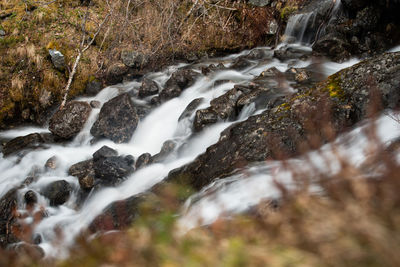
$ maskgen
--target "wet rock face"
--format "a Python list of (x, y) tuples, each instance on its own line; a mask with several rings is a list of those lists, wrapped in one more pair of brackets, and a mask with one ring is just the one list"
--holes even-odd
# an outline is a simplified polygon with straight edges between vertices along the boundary
[(139, 118), (136, 112), (136, 109), (129, 96), (126, 92), (110, 100), (104, 104), (100, 111), (99, 117), (93, 125), (90, 132), (93, 136), (99, 138), (104, 137), (113, 141), (117, 143), (121, 143), (128, 142), (131, 138), (138, 124)]
[(49, 126), (49, 130), (55, 135), (62, 138), (69, 139), (75, 136), (80, 132), (88, 118), (91, 112), (91, 108), (89, 104), (85, 102), (75, 101), (71, 101), (66, 104), (64, 108), (57, 111), (50, 120)]
[(58, 206), (63, 204), (68, 200), (70, 195), (72, 191), (72, 187), (68, 182), (64, 180), (60, 180), (49, 184), (43, 191), (42, 194), (47, 198), (50, 200), (50, 205), (53, 206)]
[(149, 79), (145, 78), (142, 83), (141, 87), (139, 89), (138, 96), (141, 98), (157, 94), (159, 90), (158, 84), (156, 82)]
[(198, 110), (196, 111), (194, 120), (193, 125), (195, 131), (198, 132), (202, 130), (207, 125), (216, 123), (218, 120), (218, 115), (213, 109), (209, 108), (205, 109)]
[[(305, 141), (308, 131), (316, 132), (313, 123), (319, 124), (324, 121), (329, 121), (335, 131), (341, 132), (368, 116), (368, 109), (371, 104), (370, 99), (371, 95), (378, 96), (379, 111), (386, 108), (395, 108), (400, 106), (400, 52), (396, 53), (388, 53), (343, 70), (329, 77), (326, 81), (291, 96), (282, 96), (275, 99), (262, 114), (250, 117), (245, 121), (237, 123), (222, 132), (219, 141), (211, 146), (191, 163), (170, 172), (167, 180), (192, 186), (197, 190), (211, 182), (216, 178), (229, 176), (232, 172), (253, 162), (298, 155), (298, 144)], [(325, 134), (320, 133), (321, 145), (327, 141)]]
[(165, 101), (171, 99), (180, 95), (182, 91), (194, 84), (195, 81), (198, 76), (198, 73), (190, 69), (181, 69), (172, 74), (171, 78), (166, 82), (165, 87), (160, 93), (160, 96), (161, 100)]
[(102, 89), (102, 83), (99, 81), (95, 80), (88, 83), (86, 87), (85, 93), (88, 95), (93, 96), (98, 94)]

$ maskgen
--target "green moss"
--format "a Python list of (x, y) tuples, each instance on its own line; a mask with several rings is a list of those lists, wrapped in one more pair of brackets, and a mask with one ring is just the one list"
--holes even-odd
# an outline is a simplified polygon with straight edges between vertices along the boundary
[(322, 89), (322, 91), (327, 92), (329, 92), (329, 96), (332, 98), (336, 98), (340, 100), (344, 100), (345, 98), (345, 94), (341, 87), (341, 79), (339, 74), (335, 74), (328, 77), (327, 81)]
[(296, 6), (285, 6), (281, 11), (280, 16), (282, 20), (286, 21), (290, 16), (291, 15), (295, 12), (297, 11), (298, 7)]

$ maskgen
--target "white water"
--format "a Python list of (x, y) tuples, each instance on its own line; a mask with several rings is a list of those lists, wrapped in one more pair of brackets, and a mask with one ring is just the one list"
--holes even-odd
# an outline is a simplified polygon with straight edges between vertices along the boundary
[[(48, 216), (37, 224), (33, 224), (32, 212), (23, 222), (32, 225), (35, 234), (39, 234), (42, 238), (41, 246), (49, 257), (66, 257), (68, 253), (68, 247), (72, 246), (77, 235), (82, 232), (103, 209), (113, 202), (144, 192), (165, 178), (170, 171), (191, 161), (209, 146), (217, 142), (220, 133), (233, 122), (223, 122), (210, 126), (195, 137), (191, 137), (191, 126), (194, 116), (178, 121), (180, 114), (192, 100), (203, 96), (205, 100), (197, 109), (206, 108), (211, 100), (221, 95), (232, 88), (236, 84), (248, 83), (266, 69), (274, 66), (283, 72), (289, 68), (288, 64), (275, 60), (268, 59), (257, 61), (252, 61), (252, 65), (243, 71), (237, 71), (230, 69), (219, 71), (210, 76), (200, 76), (194, 85), (184, 91), (180, 97), (170, 100), (155, 109), (140, 122), (130, 142), (125, 144), (116, 144), (107, 140), (91, 145), (90, 129), (100, 110), (94, 108), (84, 128), (72, 142), (65, 144), (55, 144), (45, 149), (39, 149), (28, 152), (24, 157), (12, 156), (0, 159), (0, 197), (4, 195), (7, 191), (19, 185), (29, 176), (35, 173), (39, 180), (19, 190), (19, 208), (21, 213), (27, 213), (22, 200), (25, 192), (29, 190), (35, 191), (39, 197), (38, 204), (35, 211), (45, 209)], [(104, 145), (114, 148), (121, 154), (131, 154), (136, 158), (143, 153), (150, 153), (154, 155), (160, 151), (162, 144), (167, 140), (174, 140), (178, 145), (175, 152), (160, 163), (151, 165), (136, 172), (129, 177), (120, 185), (114, 188), (104, 188), (90, 197), (79, 209), (75, 203), (79, 186), (77, 178), (67, 175), (68, 168), (75, 163), (91, 158), (92, 154)], [(40, 191), (48, 184), (58, 180), (65, 180), (75, 187), (75, 191), (67, 203), (58, 207), (50, 207), (47, 199), (40, 195)], [(137, 81), (104, 88), (96, 97), (86, 97), (79, 100), (86, 101), (97, 100), (103, 104), (114, 96), (133, 89), (137, 89), (141, 84)], [(0, 133), (0, 138), (10, 139), (19, 136), (35, 132), (47, 132), (47, 128), (25, 127)], [(235, 59), (250, 52), (245, 51), (241, 53), (191, 66), (196, 71), (200, 73), (200, 68), (211, 63), (223, 63), (229, 67)], [(170, 76), (177, 68), (186, 66), (182, 65), (171, 67), (162, 72), (148, 74), (162, 86)], [(257, 112), (253, 104), (244, 108), (238, 119), (243, 120)], [(57, 167), (53, 170), (44, 169), (45, 162), (52, 156), (57, 156)], [(308, 61), (297, 61), (294, 66), (305, 67), (311, 63)], [(222, 84), (214, 87), (215, 81), (224, 80)], [(146, 104), (143, 100), (133, 99), (135, 103)], [(262, 48), (268, 53), (272, 53), (270, 48)], [(54, 229), (58, 228), (57, 235)], [(182, 144), (186, 145), (179, 149)]]
[[(189, 230), (200, 225), (207, 225), (224, 216), (242, 212), (257, 204), (264, 199), (273, 200), (281, 197), (281, 192), (276, 186), (277, 181), (288, 189), (295, 188), (296, 183), (293, 177), (300, 173), (308, 177), (319, 177), (319, 172), (327, 176), (333, 176), (341, 170), (340, 159), (355, 167), (361, 166), (371, 155), (371, 142), (365, 131), (371, 124), (368, 120), (351, 132), (340, 137), (334, 142), (324, 146), (299, 158), (292, 159), (285, 163), (274, 161), (257, 164), (232, 177), (216, 181), (188, 199), (185, 204), (179, 222), (180, 230), (184, 233)], [(391, 115), (382, 115), (376, 122), (376, 128), (377, 136), (381, 144), (388, 145), (393, 140), (400, 137), (400, 124), (392, 118), (399, 117), (400, 113), (389, 112)], [(318, 192), (319, 188), (311, 185), (310, 192)]]
[[(340, 9), (341, 5), (341, 0), (324, 0), (313, 10), (308, 12), (300, 13), (290, 17), (287, 23), (284, 35), (285, 42), (290, 42), (295, 41), (301, 44), (310, 44), (314, 39), (317, 32), (309, 32), (311, 28), (323, 27), (319, 30), (323, 32), (323, 28), (330, 24), (337, 15)], [(316, 20), (318, 9), (325, 5), (332, 6), (332, 9), (329, 15), (329, 19), (326, 25), (316, 25)]]
[[(39, 201), (36, 210), (45, 209), (48, 216), (37, 224), (34, 225), (32, 216), (28, 216), (24, 221), (32, 226), (35, 234), (39, 234), (42, 238), (41, 246), (49, 257), (68, 257), (68, 247), (74, 244), (74, 239), (111, 203), (144, 192), (164, 179), (170, 171), (191, 161), (218, 140), (220, 133), (233, 122), (221, 122), (205, 129), (193, 138), (191, 128), (193, 116), (177, 122), (181, 113), (192, 100), (203, 96), (205, 100), (197, 109), (206, 108), (211, 100), (229, 90), (236, 84), (245, 84), (250, 82), (263, 71), (273, 66), (283, 72), (289, 68), (288, 63), (266, 58), (267, 59), (252, 62), (251, 66), (241, 72), (230, 69), (219, 71), (208, 77), (201, 75), (194, 85), (184, 91), (180, 97), (171, 100), (156, 108), (140, 122), (130, 142), (126, 144), (116, 144), (107, 140), (91, 145), (90, 129), (100, 110), (94, 108), (82, 132), (71, 142), (65, 145), (59, 144), (52, 145), (47, 149), (38, 149), (30, 152), (20, 159), (16, 155), (0, 159), (0, 198), (9, 190), (21, 184), (26, 177), (36, 173), (38, 180), (19, 191), (19, 208), (21, 213), (26, 213), (22, 199), (25, 191), (32, 190), (38, 193)], [(216, 182), (191, 198), (186, 205), (180, 221), (182, 228), (187, 230), (200, 224), (210, 223), (226, 212), (241, 212), (264, 198), (274, 198), (279, 196), (279, 191), (274, 188), (273, 177), (290, 186), (291, 180), (291, 173), (283, 168), (280, 162), (271, 162), (264, 165), (250, 167), (247, 171), (247, 178), (242, 174)], [(76, 178), (67, 175), (68, 168), (75, 163), (91, 158), (93, 153), (104, 145), (114, 148), (121, 154), (131, 154), (136, 158), (143, 153), (157, 154), (166, 140), (173, 140), (178, 144), (174, 152), (161, 163), (153, 164), (134, 173), (123, 183), (116, 187), (103, 189), (94, 194), (79, 208), (75, 203), (79, 186)], [(67, 203), (58, 207), (50, 207), (47, 199), (39, 194), (46, 185), (57, 180), (65, 180), (74, 185), (75, 191)], [(240, 56), (247, 55), (251, 51), (244, 51), (239, 54), (231, 55), (224, 58), (214, 59), (191, 66), (183, 65), (173, 66), (161, 72), (147, 74), (149, 78), (163, 86), (172, 73), (178, 68), (189, 67), (200, 73), (200, 67), (215, 63), (222, 63), (228, 67)], [(138, 80), (103, 89), (96, 97), (79, 99), (85, 101), (97, 100), (103, 104), (116, 95), (140, 87)], [(47, 128), (26, 127), (0, 132), (0, 139), (9, 139), (35, 132), (46, 132)], [(322, 64), (323, 74), (328, 75), (359, 62), (354, 59), (340, 64), (328, 62)], [(362, 147), (344, 145), (343, 150), (354, 154), (353, 159), (362, 162), (365, 156), (360, 149)], [(253, 104), (244, 108), (237, 120), (241, 121), (258, 112)], [(57, 167), (53, 170), (44, 169), (45, 162), (52, 156), (57, 156)], [(307, 67), (312, 62), (299, 60), (291, 63), (290, 67)], [(311, 158), (321, 166), (321, 159), (317, 152), (310, 154)], [(304, 159), (295, 159), (290, 162), (297, 166), (303, 166)], [(391, 128), (384, 132), (395, 132), (383, 117), (383, 124)], [(329, 155), (329, 144), (320, 150)], [(133, 99), (136, 104), (147, 104), (144, 100)], [(259, 48), (264, 49), (267, 55), (272, 52), (269, 47)], [(226, 81), (214, 87), (215, 81)], [(387, 140), (391, 136), (382, 136), (383, 140)], [(358, 136), (354, 141), (362, 141)]]

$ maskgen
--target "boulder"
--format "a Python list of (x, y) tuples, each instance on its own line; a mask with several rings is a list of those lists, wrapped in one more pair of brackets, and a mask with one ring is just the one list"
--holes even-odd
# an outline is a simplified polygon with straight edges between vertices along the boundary
[(24, 199), (27, 206), (31, 206), (37, 203), (37, 196), (35, 192), (31, 190), (30, 190), (26, 192), (24, 196)]
[(115, 150), (107, 146), (103, 146), (93, 154), (93, 160), (95, 161), (109, 157), (116, 156), (118, 156), (118, 152)]
[(152, 162), (156, 163), (160, 162), (166, 158), (175, 148), (176, 147), (176, 143), (175, 142), (171, 140), (168, 140), (164, 142), (160, 151), (160, 152), (152, 157)]
[(194, 83), (199, 75), (198, 73), (190, 69), (182, 69), (173, 73), (170, 78), (166, 83), (164, 89), (160, 92), (159, 97), (160, 95), (161, 100), (165, 101), (171, 99), (180, 95), (182, 91), (194, 84)]
[(72, 191), (72, 187), (67, 181), (63, 180), (59, 180), (51, 183), (45, 187), (45, 188), (42, 192), (42, 193), (45, 197), (49, 199), (51, 207), (52, 206), (58, 206), (63, 204), (68, 200), (70, 195)]
[(141, 87), (139, 89), (138, 96), (141, 98), (157, 94), (159, 92), (159, 88), (157, 83), (155, 81), (145, 78), (142, 83)]
[(93, 109), (97, 109), (101, 107), (101, 102), (95, 100), (91, 100), (93, 101), (90, 101), (90, 105)]
[(55, 135), (61, 138), (65, 139), (69, 139), (77, 135), (81, 131), (85, 124), (91, 112), (91, 108), (89, 104), (85, 102), (77, 101), (70, 101), (63, 108), (58, 110), (51, 118), (49, 124), (49, 130)]
[(129, 67), (122, 63), (116, 63), (114, 64), (109, 66), (107, 69), (104, 77), (105, 81), (106, 84), (111, 85), (115, 84), (120, 83), (123, 81), (124, 77), (129, 71)]
[(91, 128), (90, 132), (95, 138), (104, 137), (113, 141), (117, 143), (129, 142), (138, 124), (139, 118), (136, 112), (136, 109), (129, 96), (126, 92), (110, 100), (106, 103), (102, 107), (98, 118)]

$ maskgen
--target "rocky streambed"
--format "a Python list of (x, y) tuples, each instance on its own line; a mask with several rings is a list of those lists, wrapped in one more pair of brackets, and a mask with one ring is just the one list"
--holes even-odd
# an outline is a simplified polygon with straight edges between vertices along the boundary
[[(259, 163), (296, 157), (333, 141), (336, 137), (369, 118), (372, 106), (376, 114), (398, 108), (400, 97), (400, 52), (396, 49), (359, 60), (354, 58), (335, 63), (315, 55), (310, 45), (291, 44), (287, 42), (275, 48), (262, 47), (221, 58), (203, 60), (195, 63), (172, 66), (161, 72), (149, 73), (139, 79), (105, 88), (93, 97), (83, 97), (70, 102), (52, 115), (47, 128), (24, 127), (2, 132), (0, 136), (4, 143), (0, 165), (0, 246), (31, 251), (39, 255), (64, 257), (78, 235), (88, 229), (93, 232), (120, 229), (130, 224), (138, 215), (137, 206), (146, 197), (157, 192), (162, 185), (174, 183), (191, 187), (198, 191), (209, 188), (217, 183), (242, 176), (243, 170)], [(397, 137), (397, 132), (384, 137), (385, 142)], [(329, 10), (332, 20), (342, 16)], [(122, 216), (117, 209), (122, 205), (125, 211)], [(325, 34), (329, 33), (329, 22), (324, 27)], [(311, 137), (319, 142), (309, 142)], [(308, 19), (303, 26), (308, 28)], [(245, 185), (240, 190), (247, 191)], [(201, 193), (195, 197), (205, 197)]]

